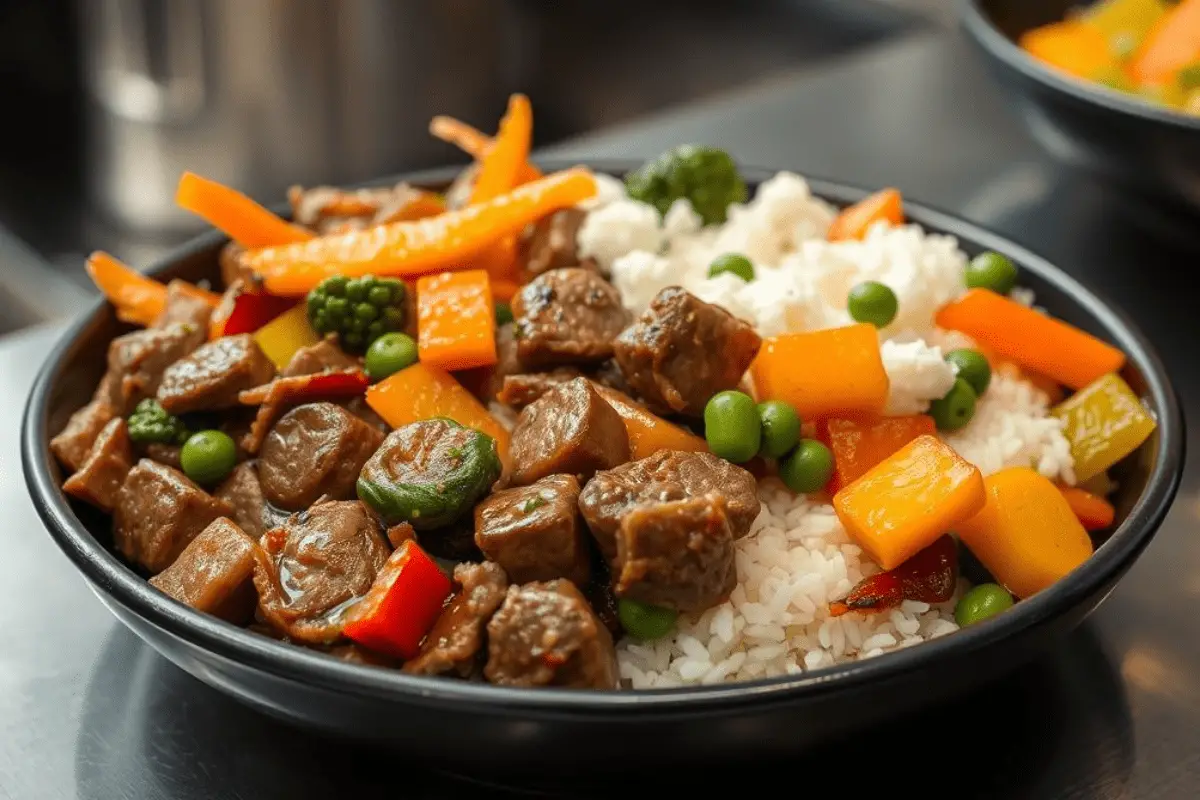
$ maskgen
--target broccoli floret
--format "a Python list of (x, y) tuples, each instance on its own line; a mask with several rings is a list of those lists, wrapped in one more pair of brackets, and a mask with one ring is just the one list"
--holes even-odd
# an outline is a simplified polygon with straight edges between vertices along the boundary
[(155, 399), (145, 399), (140, 401), (128, 418), (127, 423), (129, 437), (133, 442), (142, 444), (155, 443), (182, 445), (189, 437), (191, 433), (181, 419), (168, 413)]
[(747, 200), (746, 185), (729, 154), (716, 148), (694, 145), (682, 145), (662, 154), (626, 176), (625, 181), (628, 194), (633, 198), (653, 206), (664, 216), (678, 198), (687, 198), (706, 225), (726, 222), (728, 206), (732, 203), (741, 203)]
[(314, 329), (321, 334), (336, 333), (344, 349), (353, 352), (363, 352), (373, 341), (386, 333), (402, 330), (405, 322), (405, 306), (406, 288), (404, 282), (395, 278), (378, 278), (369, 275), (351, 279), (336, 275), (324, 280), (307, 295), (307, 316)]

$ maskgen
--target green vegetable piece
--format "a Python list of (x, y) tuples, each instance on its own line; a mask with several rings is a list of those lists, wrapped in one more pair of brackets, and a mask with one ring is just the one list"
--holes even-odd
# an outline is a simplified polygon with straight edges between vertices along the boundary
[[(358, 303), (364, 301), (371, 287), (370, 283), (366, 282), (361, 278), (350, 279), (346, 284), (345, 295), (348, 301), (352, 303)], [(367, 282), (373, 279), (367, 278)]]
[(369, 275), (348, 280), (342, 276), (334, 276), (324, 280), (307, 295), (306, 304), (308, 318), (314, 330), (322, 334), (336, 333), (343, 348), (353, 352), (363, 352), (374, 341), (385, 334), (403, 330), (406, 319), (405, 302), (407, 291), (403, 282), (392, 278), (377, 278)]
[(968, 288), (984, 288), (1006, 296), (1016, 285), (1018, 274), (1017, 268), (1010, 259), (1001, 254), (989, 251), (976, 256), (966, 267), (966, 284)]
[(757, 408), (762, 428), (762, 442), (759, 455), (769, 458), (778, 458), (788, 453), (800, 441), (801, 421), (793, 406), (782, 401), (768, 401), (759, 404)]
[(375, 320), (380, 314), (380, 310), (365, 301), (355, 305), (354, 312), (356, 319), (363, 321), (368, 323)]
[(648, 640), (660, 638), (670, 633), (676, 622), (679, 613), (672, 609), (647, 604), (624, 598), (619, 598), (617, 605), (618, 618), (626, 633), (635, 639)]
[(884, 328), (893, 321), (898, 311), (898, 301), (896, 295), (887, 285), (874, 281), (864, 281), (853, 287), (849, 292), (847, 307), (852, 318), (857, 322), (874, 324), (877, 328)]
[(184, 473), (195, 482), (203, 486), (211, 486), (225, 479), (233, 469), (237, 461), (237, 446), (228, 434), (218, 430), (205, 430), (192, 434), (183, 445), (180, 454), (180, 460)]
[(957, 368), (957, 377), (966, 381), (973, 389), (977, 397), (984, 394), (990, 384), (991, 376), (990, 366), (985, 356), (978, 351), (970, 349), (957, 349), (948, 353), (945, 357), (946, 361)]
[(800, 495), (819, 491), (827, 484), (832, 475), (834, 467), (833, 455), (825, 445), (816, 440), (802, 439), (794, 450), (781, 459), (778, 465), (779, 477), (790, 490)]
[(748, 395), (737, 391), (724, 391), (713, 396), (706, 405), (704, 412), (705, 434), (710, 450), (716, 455), (733, 463), (742, 463), (751, 459), (757, 454), (761, 446), (762, 428), (756, 405)]
[(999, 585), (992, 583), (986, 583), (975, 586), (965, 593), (956, 605), (954, 612), (955, 619), (960, 627), (967, 627), (994, 616), (1013, 606), (1014, 602), (1011, 594)]
[(723, 273), (732, 273), (747, 283), (754, 280), (755, 276), (754, 266), (748, 258), (740, 254), (734, 253), (727, 253), (717, 257), (711, 263), (707, 273), (710, 278)]
[(1183, 67), (1178, 74), (1178, 81), (1182, 89), (1187, 92), (1200, 89), (1200, 62)]
[(314, 291), (324, 288), (325, 292), (330, 296), (340, 296), (344, 295), (348, 281), (344, 276), (332, 276), (321, 283)]
[(500, 302), (495, 303), (495, 318), (497, 326), (501, 326), (514, 321), (514, 316), (511, 307), (508, 303)]
[(970, 422), (975, 412), (977, 396), (972, 386), (967, 380), (960, 376), (946, 395), (930, 404), (929, 413), (939, 430), (950, 432), (958, 430)]
[(127, 420), (128, 433), (131, 440), (138, 444), (159, 443), (177, 445), (183, 444), (191, 434), (181, 419), (169, 414), (154, 398), (148, 398), (139, 402)]
[(682, 198), (687, 199), (706, 225), (725, 223), (729, 204), (746, 202), (747, 194), (746, 185), (729, 154), (716, 148), (688, 144), (679, 146), (662, 154), (626, 176), (626, 188), (630, 197), (655, 207), (664, 216), (675, 201)]
[(415, 363), (418, 359), (418, 350), (416, 342), (409, 336), (403, 333), (394, 332), (384, 334), (375, 339), (368, 348), (365, 355), (365, 370), (369, 378), (374, 381), (379, 381)]
[(382, 308), (390, 305), (392, 297), (389, 287), (378, 284), (370, 288), (367, 298), (368, 302), (375, 307)]

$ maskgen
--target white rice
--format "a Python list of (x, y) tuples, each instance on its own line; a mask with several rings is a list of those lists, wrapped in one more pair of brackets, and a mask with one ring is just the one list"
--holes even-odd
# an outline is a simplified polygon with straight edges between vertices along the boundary
[[(694, 212), (680, 201), (661, 222), (651, 208), (625, 197), (610, 182), (579, 233), (580, 250), (608, 266), (627, 306), (637, 313), (664, 287), (677, 284), (753, 323), (762, 336), (842, 326), (852, 321), (845, 307), (848, 290), (861, 280), (877, 280), (889, 286), (899, 298), (899, 314), (881, 333), (881, 355), (891, 384), (888, 414), (913, 414), (927, 411), (930, 400), (943, 396), (954, 382), (954, 370), (942, 360), (946, 350), (973, 344), (967, 336), (935, 327), (936, 310), (963, 292), (966, 257), (953, 237), (928, 233), (916, 225), (874, 227), (863, 241), (831, 242), (824, 240), (835, 210), (812, 195), (801, 176), (782, 172), (762, 185), (753, 201), (732, 207), (726, 224), (702, 229)], [(938, 607), (906, 600), (898, 609), (870, 615), (828, 616), (829, 603), (845, 596), (858, 581), (879, 570), (846, 535), (831, 505), (791, 493), (771, 478), (760, 483), (761, 514), (736, 549), (737, 587), (728, 601), (701, 614), (681, 617), (674, 633), (653, 642), (624, 641), (618, 647), (621, 676), (633, 688), (662, 688), (794, 674), (899, 650), (958, 630), (951, 613), (958, 595)], [(997, 370), (970, 423), (944, 439), (986, 475), (1010, 466), (1030, 466), (1050, 478), (1074, 484), (1072, 457), (1058, 421), (1047, 415), (1048, 398), (1014, 371)], [(748, 284), (729, 274), (707, 278), (710, 260), (725, 252), (741, 252), (753, 261), (757, 278)], [(1013, 297), (1029, 306), (1036, 300), (1028, 290), (1016, 290)]]

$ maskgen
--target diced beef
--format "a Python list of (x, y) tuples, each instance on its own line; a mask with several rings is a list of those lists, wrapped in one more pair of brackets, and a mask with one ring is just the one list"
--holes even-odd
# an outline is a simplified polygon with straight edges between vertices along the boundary
[(703, 301), (678, 287), (668, 287), (660, 292), (640, 318), (617, 338), (615, 346), (616, 358), (627, 381), (635, 392), (651, 404), (691, 417), (700, 418), (708, 401), (716, 393), (737, 387), (761, 346), (761, 339), (749, 324), (736, 318), (720, 307)]
[(577, 378), (553, 389), (521, 412), (513, 432), (510, 447), (513, 485), (527, 485), (550, 475), (559, 474), (575, 475), (583, 482), (597, 471), (611, 468), (628, 460), (630, 454), (628, 436), (621, 417), (596, 391), (586, 378)]
[(225, 501), (214, 498), (177, 470), (147, 459), (142, 459), (129, 472), (118, 494), (113, 516), (114, 542), (128, 560), (139, 564), (152, 573), (158, 573), (170, 566), (189, 543), (216, 518), (231, 515), (232, 509)]
[(550, 270), (579, 266), (594, 269), (596, 263), (588, 259), (586, 263), (579, 258), (577, 242), (578, 232), (587, 216), (587, 212), (577, 208), (565, 208), (544, 217), (529, 228), (520, 238), (518, 258), (523, 282), (527, 282)]
[(224, 288), (229, 288), (237, 281), (245, 279), (242, 268), (241, 257), (245, 252), (245, 248), (233, 240), (221, 248), (218, 258), (219, 265)]
[(288, 195), (295, 221), (324, 235), (354, 231), (404, 218), (405, 211), (419, 192), (407, 183), (400, 183), (390, 187), (379, 187), (350, 190), (326, 186), (304, 189), (298, 186), (290, 187)]
[(83, 466), (97, 438), (101, 432), (117, 414), (113, 407), (105, 400), (93, 400), (72, 414), (63, 430), (50, 441), (50, 448), (59, 461), (71, 472), (76, 472)]
[(207, 332), (213, 308), (190, 292), (191, 286), (183, 280), (173, 279), (167, 285), (166, 301), (163, 312), (154, 323), (155, 328), (166, 328), (173, 324), (189, 324)]
[(584, 487), (580, 497), (580, 509), (603, 554), (611, 563), (617, 556), (617, 534), (624, 517), (633, 509), (644, 504), (655, 504), (700, 497), (717, 491), (726, 498), (726, 510), (733, 538), (745, 536), (761, 509), (756, 480), (751, 473), (711, 454), (674, 451), (661, 451), (650, 456), (597, 474)]
[(270, 531), (263, 536), (253, 578), (259, 597), (259, 613), (265, 621), (295, 640), (315, 644), (331, 644), (341, 637), (345, 612), (369, 591), (390, 553), (374, 519), (359, 501), (321, 502), (303, 513), (291, 515), (283, 526)]
[(235, 624), (244, 624), (252, 616), (256, 601), (256, 594), (252, 580), (258, 548), (256, 541), (229, 519), (221, 517), (213, 521), (190, 543), (167, 569), (150, 579), (150, 583), (173, 598), (200, 611), (212, 614)]
[(625, 632), (619, 617), (618, 602), (612, 588), (609, 567), (605, 562), (599, 562), (593, 565), (593, 578), (580, 588), (595, 613), (616, 642)]
[(702, 611), (725, 600), (736, 585), (734, 558), (734, 540), (727, 515), (725, 497), (718, 492), (701, 497), (663, 503), (646, 504), (633, 508), (623, 517), (617, 537), (617, 556), (614, 571), (614, 593), (619, 597), (685, 612)]
[(182, 470), (181, 455), (182, 447), (178, 445), (155, 442), (139, 445), (140, 454), (146, 458), (176, 469)]
[(386, 538), (393, 548), (397, 549), (407, 541), (417, 542), (418, 538), (415, 529), (407, 522), (401, 522), (387, 528)]
[(601, 385), (620, 392), (631, 397), (636, 394), (625, 378), (615, 358), (605, 361), (597, 367), (592, 376), (593, 380)]
[(523, 287), (514, 298), (513, 309), (519, 357), (526, 366), (537, 368), (564, 364), (587, 365), (601, 362), (614, 355), (613, 342), (630, 321), (616, 289), (595, 272), (581, 268), (565, 268), (545, 273)]
[(519, 358), (513, 323), (509, 322), (497, 327), (496, 335), (497, 363), (492, 366), (465, 371), (468, 376), (475, 378), (474, 382), (469, 380), (465, 383), (485, 404), (497, 399), (503, 388), (505, 379), (509, 376), (524, 372), (525, 368)]
[(237, 525), (249, 535), (257, 539), (270, 528), (274, 526), (275, 520), (265, 500), (259, 478), (257, 465), (252, 462), (244, 462), (237, 465), (229, 476), (214, 492), (215, 496), (229, 504), (232, 510), (230, 515)]
[(369, 407), (363, 399), (367, 378), (359, 366), (277, 378), (267, 384), (239, 393), (239, 401), (251, 409), (257, 403), (257, 410), (251, 411), (253, 419), (236, 439), (249, 455), (257, 454), (271, 429), (280, 418), (295, 407), (316, 402), (331, 402), (343, 408), (360, 419), (383, 432), (388, 428)]
[(133, 466), (133, 453), (126, 423), (123, 418), (117, 417), (109, 421), (100, 432), (87, 458), (78, 470), (63, 485), (64, 491), (107, 512), (112, 512), (121, 486)]
[(438, 618), (424, 640), (418, 655), (404, 665), (404, 672), (422, 675), (456, 675), (467, 678), (476, 671), (484, 645), (486, 625), (504, 600), (508, 582), (504, 570), (492, 562), (458, 564), (454, 572), (456, 592)]
[(287, 365), (280, 373), (280, 377), (290, 377), (313, 374), (330, 370), (339, 370), (360, 367), (359, 360), (349, 355), (338, 346), (335, 336), (331, 335), (317, 343), (303, 348), (295, 353)]
[(178, 414), (202, 410), (222, 409), (238, 406), (238, 392), (268, 383), (275, 374), (274, 366), (249, 333), (221, 338), (203, 345), (188, 356), (174, 363), (165, 370), (157, 394), (158, 401), (169, 413)]
[(371, 408), (364, 396), (358, 396), (338, 402), (343, 408), (384, 435), (390, 432), (391, 428), (383, 418)]
[(186, 323), (180, 323), (161, 328), (152, 328), (135, 331), (116, 338), (110, 343), (108, 353), (108, 402), (123, 416), (128, 415), (141, 400), (156, 395), (166, 370), (172, 365), (191, 354), (204, 342), (207, 332), (202, 328)]
[(260, 450), (259, 473), (264, 495), (268, 502), (287, 510), (301, 510), (323, 496), (336, 500), (352, 498), (355, 493), (355, 484), (363, 466), (383, 441), (383, 434), (337, 405), (321, 402), (299, 406), (286, 413), (272, 428)]
[(584, 375), (578, 370), (571, 367), (560, 367), (548, 372), (509, 375), (504, 378), (500, 391), (495, 399), (519, 411), (539, 399), (549, 391), (557, 386)]
[(483, 674), (492, 684), (523, 687), (548, 686), (575, 688), (614, 689), (618, 687), (618, 670), (612, 638), (577, 587), (566, 579), (509, 587), (503, 604), (488, 624), (488, 660)]
[(477, 505), (475, 512), (475, 541), (485, 556), (500, 565), (515, 583), (567, 578), (582, 586), (589, 578), (590, 553), (584, 526), (578, 510), (579, 483), (575, 477), (568, 475), (552, 475), (529, 486), (496, 492)]

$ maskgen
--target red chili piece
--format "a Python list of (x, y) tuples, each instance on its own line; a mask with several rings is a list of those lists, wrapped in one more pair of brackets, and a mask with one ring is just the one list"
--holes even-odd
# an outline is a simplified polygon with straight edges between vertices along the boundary
[(855, 586), (843, 600), (830, 603), (830, 615), (836, 617), (854, 611), (873, 613), (896, 607), (905, 599), (933, 604), (948, 601), (953, 594), (958, 581), (958, 557), (957, 544), (951, 535), (944, 535), (931, 545), (895, 569), (868, 577)]

